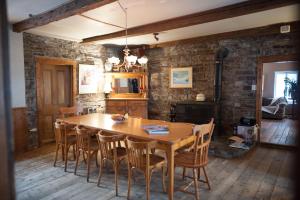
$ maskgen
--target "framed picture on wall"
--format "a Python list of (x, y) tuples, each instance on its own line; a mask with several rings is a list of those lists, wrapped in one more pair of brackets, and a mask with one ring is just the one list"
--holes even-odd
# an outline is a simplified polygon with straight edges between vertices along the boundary
[(99, 67), (98, 67), (95, 65), (93, 65), (79, 64), (79, 94), (84, 94), (97, 93), (98, 91), (99, 82), (100, 72)]
[(170, 88), (192, 88), (192, 67), (185, 67), (181, 68), (171, 68), (170, 71)]

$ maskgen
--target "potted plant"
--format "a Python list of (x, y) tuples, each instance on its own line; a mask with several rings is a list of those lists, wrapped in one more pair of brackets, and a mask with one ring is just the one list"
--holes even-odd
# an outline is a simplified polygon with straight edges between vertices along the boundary
[(285, 95), (287, 92), (290, 96), (291, 95), (292, 100), (294, 100), (298, 99), (297, 93), (298, 89), (297, 81), (286, 77), (284, 81), (288, 86), (287, 91), (285, 91)]

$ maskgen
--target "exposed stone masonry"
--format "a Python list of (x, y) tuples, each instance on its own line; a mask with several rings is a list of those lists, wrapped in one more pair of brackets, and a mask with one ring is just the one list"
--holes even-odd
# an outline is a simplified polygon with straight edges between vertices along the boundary
[[(66, 58), (76, 60), (80, 64), (96, 64), (97, 62), (104, 63), (105, 59), (110, 56), (119, 54), (119, 49), (115, 48), (107, 48), (101, 45), (85, 44), (81, 44), (76, 42), (35, 35), (27, 33), (23, 33), (24, 47), (25, 76), (26, 101), (28, 113), (28, 124), (30, 129), (36, 127), (37, 127), (37, 113), (36, 90), (35, 71), (36, 73), (35, 64), (35, 56), (44, 56), (62, 58)], [(90, 106), (99, 107), (104, 110), (104, 95), (99, 93), (100, 94), (87, 94), (77, 95), (76, 99), (76, 103), (83, 107), (92, 107)], [(30, 136), (30, 146), (37, 146), (37, 135), (32, 135), (34, 136)], [(98, 66), (103, 68), (103, 64), (99, 64)], [(78, 66), (77, 68), (77, 80), (78, 78)]]
[[(194, 100), (197, 93), (204, 93), (208, 101), (212, 101), (214, 96), (215, 57), (215, 54), (220, 47), (223, 46), (229, 49), (229, 55), (224, 61), (222, 81), (222, 116), (223, 124), (227, 127), (237, 122), (242, 116), (247, 117), (255, 117), (256, 95), (255, 91), (251, 91), (251, 85), (256, 85), (256, 76), (257, 60), (258, 56), (275, 55), (292, 54), (296, 52), (296, 48), (300, 41), (293, 35), (280, 34), (262, 37), (246, 37), (242, 38), (184, 44), (179, 44), (162, 48), (155, 48), (146, 50), (146, 54), (149, 60), (148, 66), (149, 72), (149, 99), (149, 118), (169, 120), (169, 115), (170, 104), (184, 100)], [(193, 89), (169, 89), (169, 73), (170, 67), (193, 67)]]
[[(179, 44), (162, 48), (147, 49), (145, 53), (149, 60), (148, 66), (149, 74), (149, 118), (168, 120), (168, 116), (171, 103), (186, 100), (194, 100), (197, 93), (204, 93), (208, 101), (212, 101), (214, 96), (215, 52), (222, 46), (229, 48), (229, 54), (224, 63), (222, 82), (223, 86), (222, 91), (222, 104), (223, 108), (222, 117), (224, 125), (231, 125), (239, 120), (240, 117), (255, 117), (255, 91), (251, 91), (251, 85), (256, 85), (256, 70), (257, 60), (258, 56), (273, 55), (291, 54), (296, 52), (296, 47), (299, 42), (295, 35), (281, 34), (262, 37), (248, 37), (232, 39), (184, 44)], [(80, 64), (94, 64), (95, 59), (103, 63), (108, 56), (121, 54), (121, 49), (113, 47), (108, 48), (101, 45), (81, 44), (76, 42), (34, 35), (28, 33), (24, 33), (24, 44), (26, 95), (29, 128), (37, 127), (36, 114), (37, 109), (36, 104), (36, 92), (34, 56), (44, 56), (74, 59)], [(169, 89), (169, 73), (170, 67), (193, 67), (193, 89)], [(92, 94), (88, 95), (79, 95), (76, 97), (77, 103), (84, 107), (97, 106), (104, 108), (103, 94)], [(37, 135), (31, 137), (30, 144), (33, 146), (37, 144)]]

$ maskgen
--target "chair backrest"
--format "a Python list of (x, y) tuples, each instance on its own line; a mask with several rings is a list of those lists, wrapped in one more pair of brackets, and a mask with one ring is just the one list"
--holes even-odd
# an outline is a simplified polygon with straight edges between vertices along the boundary
[(66, 130), (65, 128), (65, 124), (62, 122), (58, 122), (57, 120), (54, 124), (54, 126), (55, 140), (57, 144), (62, 144), (64, 142)]
[(155, 148), (156, 144), (156, 141), (152, 141), (138, 140), (128, 137), (127, 137), (125, 141), (128, 158), (128, 165), (129, 163), (130, 167), (134, 167), (143, 170), (148, 168), (150, 164), (150, 155), (151, 149)]
[(214, 129), (214, 119), (210, 119), (212, 120), (207, 124), (200, 125), (196, 125), (193, 130), (197, 130), (196, 135), (196, 139), (194, 143), (194, 150), (193, 148), (194, 156), (194, 165), (203, 165), (207, 164), (208, 160), (208, 154), (209, 146), (211, 139), (212, 134)]
[(70, 117), (73, 116), (77, 115), (77, 109), (74, 105), (73, 107), (60, 107), (59, 110), (60, 113), (62, 118)]
[(88, 151), (90, 150), (91, 142), (91, 133), (88, 128), (86, 128), (83, 126), (77, 126), (75, 127), (76, 133), (77, 143), (77, 147), (79, 150)]
[(108, 133), (103, 131), (99, 131), (97, 135), (97, 136), (99, 147), (101, 158), (102, 159), (108, 159), (113, 160), (117, 158), (117, 147), (121, 146), (120, 145), (120, 142), (126, 138), (122, 135), (117, 135)]

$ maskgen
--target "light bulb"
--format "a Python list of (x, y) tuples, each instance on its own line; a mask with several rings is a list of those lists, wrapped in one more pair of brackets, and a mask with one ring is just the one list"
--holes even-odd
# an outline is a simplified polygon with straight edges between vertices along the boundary
[(138, 63), (142, 65), (147, 64), (148, 60), (149, 59), (145, 56), (142, 57), (138, 59)]
[(131, 56), (129, 56), (126, 58), (128, 62), (132, 65), (135, 65), (137, 58), (137, 56), (129, 55)]
[(113, 63), (111, 64), (118, 65), (120, 63), (120, 59), (116, 57), (113, 56), (113, 57), (108, 58), (108, 62)]

